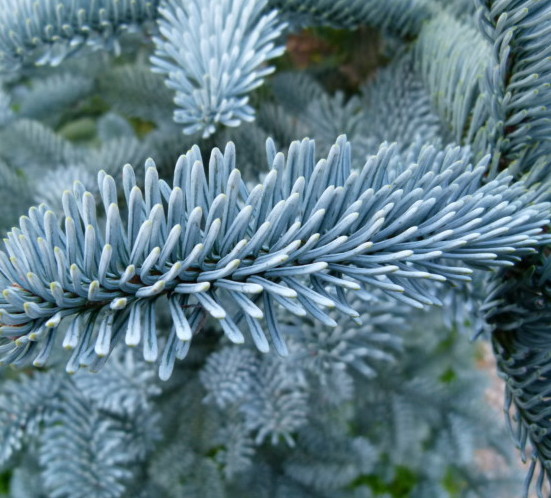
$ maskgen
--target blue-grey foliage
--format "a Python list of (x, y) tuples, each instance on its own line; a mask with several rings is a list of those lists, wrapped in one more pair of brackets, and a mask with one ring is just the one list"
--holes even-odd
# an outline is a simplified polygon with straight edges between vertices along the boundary
[[(339, 0), (335, 1), (325, 0), (269, 0), (269, 4), (288, 14), (290, 22), (302, 25), (322, 25), (352, 29), (362, 24), (366, 24), (379, 27), (402, 36), (414, 35), (418, 33), (424, 21), (431, 17), (435, 9), (430, 0), (393, 0), (382, 2), (375, 0)], [(298, 15), (298, 20), (294, 18)]]
[(476, 11), (477, 6), (475, 1), (469, 0), (438, 0), (439, 3), (452, 14), (468, 21), (474, 21), (474, 15)]
[[(124, 434), (116, 425), (105, 419), (96, 410), (90, 410), (89, 405), (78, 390), (73, 385), (68, 385), (56, 400), (58, 407), (47, 419), (41, 442), (40, 462), (45, 470), (44, 479), (44, 487), (50, 491), (52, 497), (63, 497), (67, 496), (82, 497), (96, 496), (101, 497), (117, 497), (121, 495), (124, 488), (121, 482), (130, 477), (129, 471), (124, 467), (131, 462), (132, 455), (123, 450)], [(73, 478), (76, 474), (80, 476), (78, 487), (74, 485)], [(73, 436), (79, 434), (78, 439)]]
[[(124, 138), (135, 138), (136, 134), (130, 122), (125, 118), (120, 115), (113, 112), (109, 112), (97, 120), (97, 135), (100, 141), (103, 143), (107, 142), (113, 139)], [(114, 149), (112, 153), (113, 155), (116, 151)]]
[[(425, 312), (415, 315), (415, 321), (404, 335), (404, 352), (393, 365), (383, 365), (377, 378), (366, 387), (365, 383), (358, 386), (365, 394), (358, 410), (368, 410), (370, 415), (361, 422), (364, 434), (382, 450), (386, 451), (391, 464), (396, 465), (418, 466), (420, 478), (410, 496), (449, 496), (441, 493), (431, 494), (428, 489), (442, 489), (442, 476), (447, 473), (457, 473), (467, 480), (466, 490), (473, 491), (473, 496), (487, 496), (482, 485), (480, 493), (476, 495), (476, 486), (470, 487), (470, 479), (477, 480), (472, 450), (483, 441), (506, 458), (509, 450), (503, 429), (495, 426), (480, 402), (476, 401), (484, 387), (484, 380), (472, 367), (472, 361), (464, 353), (468, 345), (456, 331), (446, 333), (445, 310), (437, 312)], [(495, 496), (505, 496), (513, 489), (518, 488), (519, 482), (513, 475), (500, 474), (487, 481), (487, 487), (494, 486)], [(446, 352), (444, 361), (433, 356), (434, 351)], [(417, 460), (422, 451), (428, 451), (427, 459)], [(435, 335), (432, 330), (439, 330), (442, 335)], [(394, 468), (387, 462), (378, 464)], [(476, 421), (484, 421), (483, 425), (477, 426)], [(442, 458), (435, 455), (447, 455)]]
[(284, 72), (282, 71), (275, 74), (271, 83), (271, 88), (278, 101), (287, 109), (299, 118), (306, 109), (307, 105), (323, 97), (325, 92), (321, 84), (305, 72)]
[(61, 386), (61, 379), (51, 374), (37, 376), (22, 382), (11, 381), (4, 384), (2, 390), (0, 416), (2, 431), (2, 451), (0, 455), (0, 463), (4, 464), (12, 458), (15, 453), (21, 450), (22, 446), (30, 439), (39, 435), (40, 427), (47, 413), (53, 409), (52, 405)]
[(548, 63), (550, 52), (550, 35), (548, 27), (551, 19), (551, 10), (547, 2), (539, 2), (532, 0), (496, 2), (488, 0), (478, 0), (478, 18), (481, 31), (493, 46), (492, 57), (483, 86), (483, 90), (488, 101), (486, 105), (490, 115), (486, 125), (488, 145), (495, 151), (492, 170), (495, 171), (500, 163), (510, 163), (521, 172), (528, 171), (536, 159), (545, 156), (547, 161), (551, 151), (549, 141), (550, 121), (549, 106), (551, 95), (551, 70)]
[(151, 400), (159, 393), (152, 370), (144, 368), (144, 364), (128, 354), (124, 357), (114, 358), (111, 365), (103, 370), (100, 379), (80, 374), (72, 381), (55, 370), (33, 377), (27, 376), (7, 383), (0, 398), (0, 419), (2, 423), (2, 452), (0, 456), (0, 466), (13, 459), (24, 449), (39, 448), (37, 458), (41, 466), (40, 493), (48, 496), (65, 497), (79, 496), (118, 497), (123, 495), (138, 465), (145, 461), (160, 438), (159, 417)]
[[(133, 168), (125, 166), (122, 180), (125, 203), (119, 207), (115, 179), (102, 171), (97, 176), (102, 205), (99, 212), (94, 196), (79, 182), (63, 195), (64, 220), (61, 227), (56, 214), (45, 205), (32, 208), (5, 240), (5, 252), (1, 252), (0, 275), (2, 286), (2, 362), (44, 364), (55, 342), (59, 325), (69, 316), (72, 323), (64, 334), (63, 347), (73, 351), (66, 369), (73, 373), (82, 365), (98, 371), (118, 341), (134, 347), (141, 343), (146, 361), (159, 361), (159, 376), (169, 378), (176, 359), (185, 358), (193, 336), (200, 331), (205, 315), (217, 320), (231, 343), (246, 342), (239, 321), (245, 322), (255, 346), (263, 352), (270, 350), (269, 336), (277, 353), (287, 355), (287, 347), (275, 311), (279, 306), (298, 316), (309, 316), (330, 327), (338, 324), (325, 310), (329, 307), (354, 318), (359, 314), (347, 303), (345, 292), (378, 288), (417, 308), (441, 303), (434, 282), (466, 282), (474, 268), (509, 266), (549, 238), (541, 229), (548, 221), (549, 203), (538, 202), (539, 190), (529, 189), (504, 174), (480, 187), (486, 161), (471, 167), (460, 148), (423, 148), (413, 164), (401, 165), (395, 147), (383, 145), (376, 156), (371, 156), (361, 171), (351, 171), (350, 146), (342, 136), (331, 149), (327, 158), (316, 161), (314, 141), (293, 142), (286, 159), (268, 140), (267, 154), (272, 166), (262, 183), (250, 189), (240, 177), (233, 144), (228, 144), (224, 153), (213, 149), (207, 178), (197, 146), (177, 161), (171, 186), (160, 178), (152, 160), (146, 166), (144, 190), (138, 188)], [(173, 324), (165, 346), (159, 345), (155, 314), (159, 297), (168, 306)], [(101, 211), (107, 216), (104, 228), (97, 222)]]
[(0, 211), (0, 233), (5, 234), (16, 222), (23, 208), (24, 211), (28, 205), (32, 204), (33, 190), (31, 186), (20, 170), (11, 166), (0, 159), (0, 195), (2, 198), (2, 208)]
[[(314, 78), (303, 73), (280, 73), (273, 78), (272, 87), (276, 99), (276, 103), (264, 105), (258, 115), (257, 123), (264, 129), (270, 130), (269, 136), (281, 146), (305, 136), (315, 139), (317, 150), (326, 155), (333, 144), (335, 137), (344, 132), (356, 149), (359, 137), (363, 138), (368, 131), (365, 122), (365, 114), (362, 103), (358, 97), (347, 98), (344, 93), (339, 91), (333, 95), (325, 91)], [(362, 167), (365, 161), (365, 154), (355, 154), (353, 167)], [(370, 152), (376, 153), (377, 147)], [(377, 146), (383, 141), (379, 139)]]
[[(322, 386), (331, 385), (334, 376), (339, 376), (348, 369), (370, 378), (376, 377), (379, 364), (386, 362), (395, 362), (397, 353), (402, 350), (402, 340), (399, 335), (389, 333), (389, 330), (397, 331), (405, 328), (404, 319), (407, 309), (404, 305), (401, 310), (394, 301), (381, 299), (380, 295), (365, 292), (360, 294), (361, 298), (352, 305), (365, 313), (345, 319), (334, 317), (340, 321), (336, 327), (320, 327), (314, 320), (294, 318), (285, 324), (285, 329), (291, 340), (293, 357), (302, 364), (304, 369)], [(340, 395), (346, 397), (346, 389)], [(343, 382), (342, 378), (338, 381)]]
[[(549, 327), (551, 323), (551, 179), (549, 134), (551, 0), (205, 0), (0, 0), (0, 362), (15, 368), (0, 368), (0, 488), (12, 498), (81, 497), (361, 498), (382, 497), (441, 498), (545, 495), (551, 475)], [(514, 435), (510, 439), (486, 403), (487, 375), (479, 370), (492, 344), (499, 374), (505, 381), (507, 422)], [(530, 463), (524, 484), (512, 461), (512, 438)], [(489, 471), (479, 461), (484, 452), (501, 462)]]
[(200, 375), (201, 381), (209, 393), (205, 399), (206, 402), (212, 403), (222, 408), (234, 403), (238, 402), (248, 395), (249, 388), (258, 367), (258, 362), (253, 352), (247, 349), (228, 347), (210, 356), (206, 363), (204, 368)]
[(425, 87), (433, 98), (435, 108), (445, 124), (450, 140), (459, 143), (471, 143), (475, 135), (486, 119), (488, 111), (478, 98), (481, 92), (480, 85), (491, 58), (491, 47), (483, 36), (472, 26), (455, 18), (444, 12), (430, 21), (423, 29), (416, 43), (416, 62), (420, 76), (425, 83)]
[(383, 141), (396, 142), (401, 149), (406, 149), (416, 142), (424, 144), (430, 143), (437, 144), (441, 143), (442, 125), (431, 104), (430, 95), (418, 74), (414, 71), (412, 56), (410, 54), (398, 58), (387, 67), (380, 70), (375, 77), (362, 87), (362, 108), (363, 120), (360, 126), (363, 142), (359, 142), (372, 154)]
[(9, 123), (13, 118), (14, 114), (11, 108), (12, 99), (9, 93), (0, 88), (0, 127), (3, 127)]
[(36, 62), (40, 64), (59, 64), (65, 57), (84, 45), (99, 47), (116, 46), (116, 36), (122, 30), (134, 28), (154, 18), (158, 0), (42, 0), (38, 2), (31, 0), (1, 0), (0, 5), (0, 63), (4, 71), (14, 69), (23, 64)]
[[(67, 73), (60, 73), (45, 78), (35, 82), (31, 89), (19, 93), (18, 97), (19, 105), (19, 115), (25, 118), (42, 120), (51, 125), (56, 125), (62, 116), (63, 111), (70, 107), (77, 106), (83, 99), (91, 94), (94, 86), (93, 80), (87, 76)], [(43, 95), (49, 95), (46, 100)]]
[(511, 429), (522, 453), (523, 459), (527, 459), (527, 451), (531, 448), (531, 464), (525, 484), (525, 494), (528, 495), (530, 483), (533, 477), (538, 495), (543, 494), (542, 487), (545, 478), (550, 479), (549, 463), (551, 459), (551, 428), (547, 414), (549, 410), (547, 395), (549, 388), (549, 374), (550, 366), (548, 344), (549, 326), (551, 322), (551, 259), (548, 248), (542, 253), (526, 259), (520, 267), (505, 271), (500, 280), (494, 279), (484, 306), (487, 321), (491, 324), (493, 329), (492, 342), (497, 359), (500, 374), (505, 381), (506, 408)]
[(41, 121), (21, 118), (0, 130), (0, 154), (4, 160), (14, 167), (24, 170), (36, 170), (40, 168), (52, 169), (62, 164), (71, 164), (77, 159), (77, 153), (74, 145)]
[(273, 67), (261, 65), (266, 61), (282, 54), (284, 48), (276, 43), (284, 26), (276, 16), (276, 10), (265, 14), (266, 0), (214, 0), (204, 1), (194, 0), (184, 3), (173, 0), (165, 0), (160, 7), (161, 19), (159, 23), (160, 36), (155, 38), (156, 51), (152, 61), (154, 71), (167, 75), (167, 86), (176, 91), (174, 102), (178, 108), (173, 115), (176, 123), (183, 123), (186, 135), (201, 131), (205, 138), (213, 133), (219, 123), (228, 126), (237, 126), (243, 121), (254, 120), (254, 110), (248, 103), (248, 93), (261, 85), (265, 76), (273, 71)]
[[(162, 76), (151, 72), (147, 64), (136, 63), (138, 64), (127, 64), (115, 67), (99, 79), (98, 84), (102, 97), (111, 105), (112, 109), (126, 116), (135, 117), (161, 124), (173, 115), (173, 92), (164, 85)], [(156, 95), (154, 99), (150, 98), (152, 94)]]

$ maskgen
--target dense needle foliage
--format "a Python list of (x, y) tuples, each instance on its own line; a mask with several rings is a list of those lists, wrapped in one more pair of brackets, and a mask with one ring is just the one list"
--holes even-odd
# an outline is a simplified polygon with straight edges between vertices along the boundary
[[(0, 451), (0, 492), (11, 497), (198, 497), (473, 497), (546, 495), (551, 474), (550, 376), (551, 290), (551, 0), (331, 0), (0, 0), (0, 231)], [(506, 419), (501, 427), (485, 399), (486, 375), (479, 365), (488, 345), (504, 383)], [(523, 483), (515, 464), (514, 440), (529, 463)], [(488, 470), (480, 454), (497, 462)]]

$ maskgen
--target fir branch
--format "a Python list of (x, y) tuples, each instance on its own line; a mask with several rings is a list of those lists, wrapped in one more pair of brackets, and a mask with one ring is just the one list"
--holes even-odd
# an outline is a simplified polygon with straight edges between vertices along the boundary
[(479, 87), (491, 60), (491, 47), (483, 36), (473, 27), (457, 20), (444, 11), (424, 26), (415, 47), (415, 59), (417, 70), (431, 96), (436, 109), (447, 129), (450, 139), (460, 144), (472, 142), (476, 134), (487, 119), (487, 110), (480, 96), (481, 91)]
[(551, 259), (548, 248), (540, 254), (527, 258), (517, 267), (504, 271), (500, 278), (494, 278), (488, 290), (488, 296), (483, 308), (487, 322), (492, 325), (492, 342), (497, 360), (499, 374), (505, 381), (505, 408), (513, 435), (525, 461), (527, 446), (532, 448), (532, 462), (525, 481), (524, 496), (528, 496), (531, 485), (535, 486), (538, 496), (542, 496), (544, 480), (550, 481), (551, 446), (548, 396), (550, 385), (551, 362), (549, 352), (549, 325), (551, 321)]
[(98, 79), (98, 86), (101, 96), (111, 105), (111, 109), (127, 116), (134, 117), (153, 122), (161, 126), (171, 117), (173, 110), (173, 92), (164, 85), (162, 76), (152, 73), (148, 66), (140, 63), (117, 66)]
[[(82, 75), (67, 73), (61, 73), (36, 81), (31, 88), (19, 96), (18, 100), (20, 105), (18, 115), (28, 119), (42, 120), (52, 126), (56, 126), (61, 118), (64, 111), (71, 107), (76, 105), (91, 94), (95, 86), (93, 79)], [(46, 94), (49, 98), (44, 98)]]
[(2, 207), (0, 211), (0, 231), (3, 235), (9, 228), (15, 224), (21, 213), (33, 202), (32, 187), (21, 171), (17, 171), (0, 159), (0, 196), (2, 199)]
[[(422, 80), (414, 70), (414, 53), (409, 53), (392, 62), (389, 66), (378, 71), (374, 79), (362, 86), (362, 102), (363, 118), (361, 130), (368, 143), (367, 147), (372, 154), (383, 141), (396, 142), (403, 151), (416, 142), (437, 145), (441, 142), (442, 128), (442, 123), (433, 110), (429, 91), (430, 85), (424, 86)], [(423, 42), (418, 41), (418, 47)]]
[[(549, 135), (550, 127), (549, 105), (551, 97), (550, 30), (551, 8), (549, 3), (530, 0), (495, 2), (491, 0), (479, 0), (478, 14), (480, 29), (493, 45), (493, 62), (487, 73), (483, 88), (487, 95), (486, 104), (489, 112), (487, 142), (493, 153), (489, 177), (504, 169), (518, 176), (526, 172), (530, 181), (542, 181), (548, 186), (550, 149)], [(551, 459), (547, 434), (545, 396), (549, 388), (549, 344), (546, 338), (550, 321), (549, 301), (550, 265), (547, 247), (540, 255), (526, 258), (514, 269), (502, 272), (490, 281), (485, 305), (486, 321), (492, 325), (492, 340), (500, 374), (506, 381), (506, 409), (509, 419), (514, 418), (516, 427), (512, 432), (525, 459), (527, 445), (533, 448), (532, 463), (525, 480), (524, 496), (528, 496), (533, 483), (539, 496), (543, 496), (544, 480), (550, 481), (549, 463)], [(548, 187), (544, 195), (549, 196)]]
[[(97, 122), (97, 135), (99, 140), (104, 144), (114, 139), (136, 138), (136, 135), (131, 123), (125, 118), (120, 115), (113, 112), (108, 112), (108, 113), (100, 117)], [(109, 152), (111, 157), (117, 151), (114, 150)], [(105, 152), (102, 152), (105, 156), (109, 155)], [(125, 148), (124, 144), (123, 146), (118, 148)]]
[(160, 377), (169, 378), (176, 358), (184, 358), (205, 314), (217, 319), (229, 341), (240, 344), (246, 340), (237, 322), (244, 318), (257, 349), (267, 351), (270, 347), (262, 325), (263, 318), (277, 352), (288, 352), (276, 315), (276, 305), (300, 316), (308, 315), (329, 326), (337, 325), (324, 309), (335, 307), (346, 315), (356, 316), (341, 291), (378, 288), (415, 307), (441, 303), (435, 292), (434, 281), (467, 282), (473, 269), (509, 266), (549, 238), (540, 228), (548, 222), (549, 204), (537, 202), (539, 193), (503, 174), (480, 188), (485, 163), (470, 167), (459, 147), (440, 152), (425, 147), (412, 165), (402, 167), (395, 147), (382, 146), (377, 156), (370, 157), (361, 172), (350, 172), (350, 145), (341, 136), (327, 158), (316, 163), (314, 141), (293, 142), (287, 160), (268, 141), (266, 150), (272, 166), (263, 183), (250, 190), (235, 167), (235, 149), (230, 143), (223, 154), (215, 148), (211, 156), (207, 180), (199, 149), (195, 147), (177, 162), (172, 186), (160, 179), (152, 160), (146, 166), (144, 193), (137, 186), (133, 169), (128, 164), (123, 171), (124, 205), (119, 206), (115, 180), (103, 172), (98, 175), (99, 190), (107, 218), (105, 228), (100, 228), (95, 198), (80, 184), (64, 194), (65, 228), (61, 229), (56, 215), (44, 205), (31, 209), (5, 241), (6, 253), (0, 252), (3, 363), (43, 365), (54, 343), (59, 324), (68, 316), (74, 317), (64, 339), (64, 348), (74, 350), (66, 369), (72, 373), (84, 364), (97, 371), (118, 341), (134, 347), (142, 341), (145, 360), (155, 361), (160, 354), (155, 322), (155, 304), (161, 296), (167, 299), (173, 325), (160, 362)]
[(95, 404), (100, 410), (104, 410), (117, 415), (140, 412), (151, 407), (153, 399), (162, 393), (153, 368), (136, 358), (132, 350), (127, 350), (115, 356), (109, 366), (93, 376), (84, 371), (75, 376), (74, 383), (84, 396)]
[(239, 348), (227, 347), (209, 356), (200, 374), (200, 380), (208, 393), (205, 398), (205, 402), (214, 404), (223, 409), (232, 404), (242, 401), (248, 393), (258, 368), (258, 361), (253, 352), (245, 348)]
[(94, 47), (117, 47), (116, 37), (122, 32), (136, 27), (154, 19), (158, 0), (42, 0), (38, 2), (31, 0), (1, 0), (0, 5), (0, 66), (3, 71), (11, 71), (29, 63), (57, 65), (66, 57), (84, 45), (90, 45)]
[[(258, 123), (265, 128), (276, 141), (285, 144), (303, 136), (308, 136), (316, 140), (317, 149), (323, 154), (327, 153), (333, 144), (335, 135), (346, 134), (354, 146), (361, 131), (365, 133), (365, 115), (362, 108), (362, 103), (358, 97), (347, 98), (344, 93), (339, 91), (332, 95), (325, 91), (317, 81), (303, 73), (279, 73), (272, 83), (272, 89), (279, 104), (265, 104), (259, 112)], [(362, 167), (365, 158), (359, 158), (361, 163), (356, 166)], [(377, 146), (383, 141), (377, 141)]]
[(25, 445), (40, 434), (41, 425), (48, 413), (52, 411), (55, 398), (64, 387), (63, 380), (54, 374), (43, 373), (33, 377), (23, 376), (20, 380), (3, 383), (0, 398), (0, 465), (4, 465)]
[(363, 474), (368, 474), (373, 468), (379, 456), (377, 449), (365, 437), (354, 437), (348, 434), (344, 434), (340, 425), (328, 426), (317, 420), (309, 421), (308, 427), (298, 431), (297, 440), (297, 448), (284, 464), (285, 473), (298, 482), (324, 496), (338, 492)]
[(40, 453), (40, 464), (44, 468), (43, 477), (45, 486), (52, 498), (83, 498), (93, 496), (100, 498), (117, 498), (122, 496), (126, 487), (126, 481), (133, 475), (127, 467), (133, 456), (124, 449), (125, 435), (116, 424), (102, 417), (98, 411), (90, 408), (86, 400), (73, 384), (69, 382), (55, 400), (57, 407), (47, 421), (41, 438)]
[(511, 1), (478, 0), (478, 16), (481, 31), (493, 45), (492, 58), (482, 89), (487, 95), (486, 104), (489, 114), (487, 140), (493, 151), (491, 174), (512, 165), (519, 174), (527, 172), (538, 158), (546, 157), (548, 162), (551, 151), (550, 128), (551, 78), (551, 66), (549, 62), (551, 53), (551, 33), (549, 26), (551, 19), (551, 8), (548, 2), (532, 0)]
[(55, 168), (62, 164), (74, 164), (78, 158), (76, 147), (51, 128), (36, 120), (24, 119), (18, 119), (0, 131), (0, 153), (9, 164), (24, 171), (36, 173), (37, 170), (41, 171), (48, 168)]
[(404, 37), (417, 35), (423, 24), (431, 17), (435, 9), (430, 0), (409, 0), (405, 2), (401, 0), (393, 0), (382, 2), (375, 0), (269, 0), (269, 5), (276, 8), (289, 15), (289, 19), (294, 25), (297, 21), (296, 16), (300, 17), (299, 26), (322, 25), (340, 28), (354, 29), (361, 24), (368, 24)]
[[(88, 169), (87, 165), (83, 164), (74, 164), (67, 166), (63, 165), (55, 169), (47, 170), (40, 179), (34, 186), (34, 195), (33, 197), (34, 203), (40, 204), (45, 203), (53, 212), (63, 215), (62, 195), (65, 190), (70, 190), (76, 181), (83, 182), (93, 185), (95, 178), (94, 173)], [(94, 194), (96, 193), (94, 188)]]
[(265, 440), (269, 440), (273, 446), (282, 441), (291, 446), (295, 444), (293, 434), (302, 426), (307, 423), (309, 410), (307, 384), (298, 365), (292, 365), (278, 357), (273, 356), (260, 363), (257, 373), (251, 384), (251, 395), (243, 400), (241, 410), (245, 417), (245, 427), (254, 434), (255, 445), (261, 445)]
[(184, 124), (184, 133), (189, 134), (200, 132), (206, 137), (210, 136), (219, 124), (227, 126), (237, 126), (243, 121), (253, 121), (255, 112), (248, 102), (248, 93), (262, 85), (264, 77), (275, 70), (272, 66), (263, 66), (264, 62), (282, 54), (285, 48), (275, 44), (285, 25), (278, 20), (276, 10), (265, 14), (266, 0), (195, 0), (181, 4), (173, 0), (165, 0), (159, 9), (161, 16), (158, 22), (161, 35), (154, 38), (156, 49), (155, 54), (151, 59), (153, 71), (167, 75), (166, 85), (177, 92), (174, 101), (178, 108), (174, 113), (174, 121)]
[[(257, 119), (253, 124), (259, 125), (264, 132), (265, 139), (262, 142), (263, 145), (268, 137), (272, 138), (276, 144), (281, 147), (287, 147), (290, 143), (308, 135), (312, 130), (297, 116), (283, 105), (267, 102), (259, 110)], [(265, 147), (262, 145), (262, 156), (265, 157)], [(309, 101), (303, 102), (305, 106)]]
[(402, 348), (402, 340), (398, 332), (405, 328), (404, 318), (409, 308), (380, 293), (376, 293), (370, 296), (364, 291), (362, 300), (358, 299), (352, 303), (352, 308), (358, 312), (345, 320), (332, 313), (335, 322), (339, 321), (336, 327), (326, 326), (322, 327), (317, 323), (305, 317), (282, 318), (283, 328), (291, 343), (292, 357), (323, 387), (331, 384), (331, 379), (339, 371), (357, 372), (369, 378), (376, 377), (382, 363), (393, 363)]
[[(0, 361), (22, 367), (31, 362), (48, 370), (0, 371), (0, 462), (10, 475), (9, 494), (15, 498), (99, 496), (240, 498), (409, 496), (442, 498), (458, 487), (463, 495), (501, 496), (514, 479), (482, 477), (473, 464), (476, 450), (489, 447), (505, 455), (507, 442), (481, 410), (483, 375), (475, 368), (472, 349), (458, 331), (473, 333), (481, 275), (494, 270), (484, 310), (510, 401), (509, 409), (522, 449), (534, 448), (535, 460), (528, 478), (540, 493), (550, 465), (548, 405), (549, 245), (549, 35), (549, 0), (478, 0), (480, 36), (466, 0), (0, 0), (0, 199), (0, 229), (26, 210), (32, 197), (47, 204), (32, 208), (6, 237), (0, 259)], [(281, 52), (285, 20), (294, 28), (319, 25), (350, 29), (366, 24), (376, 29), (378, 73), (358, 93), (326, 92), (330, 70), (349, 71), (354, 61), (324, 56), (319, 82), (295, 71), (269, 78), (273, 88), (252, 93), (272, 70), (270, 60)], [(343, 33), (324, 31), (322, 44), (340, 43)], [(238, 170), (232, 143), (222, 152), (211, 147), (235, 139), (239, 153)], [(146, 63), (156, 43), (155, 75)], [(84, 366), (101, 373), (65, 375)], [(142, 35), (156, 22), (155, 42)], [(62, 70), (30, 66), (63, 62)], [(146, 150), (156, 159), (142, 170)], [(441, 306), (423, 314), (410, 307)], [(346, 131), (356, 155), (344, 138), (333, 139)], [(260, 354), (272, 349), (286, 358)], [(120, 46), (122, 59), (108, 54)], [(203, 143), (200, 136), (222, 131)], [(462, 147), (441, 146), (452, 139)], [(63, 349), (72, 350), (67, 367)]]
[(304, 72), (286, 72), (280, 71), (274, 75), (270, 83), (270, 87), (277, 101), (295, 116), (300, 116), (306, 109), (309, 104), (316, 101), (325, 95), (325, 91), (320, 83), (310, 75)]

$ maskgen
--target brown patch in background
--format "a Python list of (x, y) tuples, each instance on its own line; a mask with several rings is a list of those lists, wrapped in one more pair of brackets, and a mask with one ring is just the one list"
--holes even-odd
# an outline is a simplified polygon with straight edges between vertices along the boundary
[(323, 28), (309, 29), (290, 35), (287, 42), (286, 60), (283, 64), (290, 68), (309, 71), (320, 76), (321, 83), (325, 85), (330, 92), (341, 90), (351, 93), (356, 91), (377, 69), (386, 64), (387, 60), (383, 53), (383, 42), (380, 33), (372, 28), (362, 27), (352, 31)]

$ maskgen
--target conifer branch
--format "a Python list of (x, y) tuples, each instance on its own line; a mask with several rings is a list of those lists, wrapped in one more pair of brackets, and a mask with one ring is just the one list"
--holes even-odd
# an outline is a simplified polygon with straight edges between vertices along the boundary
[[(461, 149), (451, 147), (439, 152), (431, 147), (423, 148), (415, 162), (402, 167), (396, 147), (383, 145), (376, 156), (370, 157), (361, 171), (351, 171), (351, 149), (344, 136), (339, 138), (326, 159), (316, 162), (313, 140), (292, 143), (286, 160), (268, 140), (267, 153), (270, 169), (263, 182), (251, 189), (242, 181), (231, 142), (223, 154), (215, 148), (210, 157), (208, 178), (197, 146), (176, 162), (172, 186), (160, 178), (153, 162), (147, 161), (144, 191), (138, 187), (133, 169), (128, 165), (123, 170), (124, 203), (120, 204), (114, 178), (100, 171), (97, 183), (106, 216), (105, 228), (98, 223), (99, 213), (93, 196), (80, 183), (63, 195), (64, 225), (46, 205), (33, 208), (8, 235), (0, 260), (2, 354), (4, 363), (43, 365), (52, 348), (60, 324), (67, 316), (72, 318), (62, 344), (73, 352), (66, 369), (74, 373), (82, 364), (98, 370), (118, 341), (134, 347), (142, 342), (144, 358), (150, 362), (160, 357), (160, 377), (169, 378), (176, 358), (184, 358), (205, 314), (217, 319), (229, 341), (240, 344), (246, 340), (239, 322), (244, 317), (253, 340), (260, 352), (270, 348), (265, 329), (279, 354), (288, 352), (275, 310), (279, 307), (299, 316), (309, 315), (329, 327), (337, 324), (325, 310), (334, 308), (354, 318), (358, 313), (346, 303), (345, 292), (377, 288), (414, 307), (441, 304), (434, 282), (468, 282), (474, 268), (509, 267), (549, 238), (541, 229), (548, 222), (549, 204), (537, 201), (539, 193), (503, 174), (481, 187), (485, 163), (469, 166)], [(161, 353), (155, 325), (155, 304), (160, 297), (167, 301), (174, 326)]]

